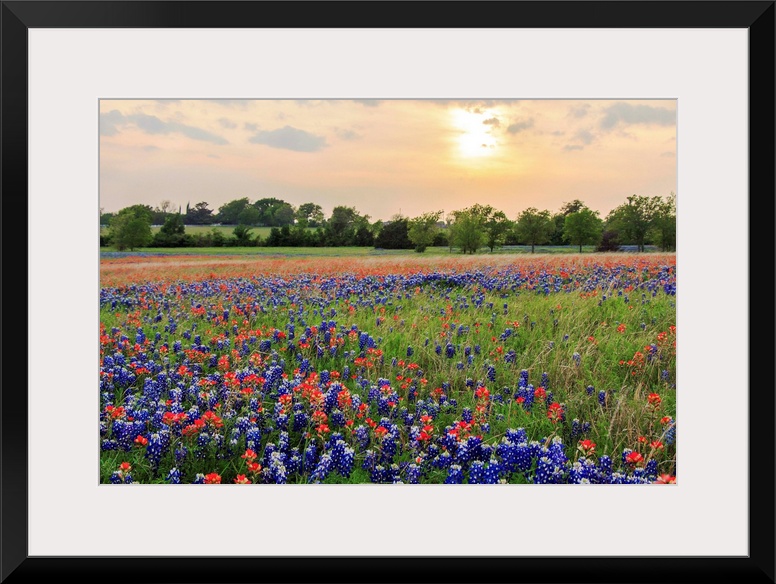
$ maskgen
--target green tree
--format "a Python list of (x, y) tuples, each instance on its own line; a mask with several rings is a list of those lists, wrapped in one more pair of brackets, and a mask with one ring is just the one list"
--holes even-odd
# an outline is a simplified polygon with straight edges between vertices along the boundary
[(295, 214), (294, 208), (288, 203), (284, 203), (274, 206), (272, 210), (272, 224), (276, 226), (290, 226), (294, 224)]
[(535, 252), (535, 245), (548, 242), (555, 228), (555, 225), (548, 210), (539, 211), (537, 208), (532, 207), (525, 210), (518, 216), (515, 228), (518, 238), (525, 243), (531, 245), (531, 253)]
[(152, 212), (146, 205), (135, 205), (120, 210), (112, 219), (110, 225), (110, 235), (112, 244), (120, 251), (127, 249), (133, 250), (139, 247), (147, 246), (152, 240), (151, 226)]
[(238, 224), (233, 230), (233, 236), (235, 240), (236, 245), (242, 247), (248, 247), (254, 245), (255, 241), (250, 233), (252, 228), (246, 225), (242, 224)]
[(219, 207), (216, 217), (217, 222), (226, 225), (235, 225), (239, 223), (239, 216), (247, 207), (251, 206), (248, 197), (233, 200)]
[(208, 203), (203, 201), (198, 203), (191, 209), (187, 204), (187, 213), (184, 220), (185, 224), (190, 225), (210, 225), (215, 221), (212, 210), (208, 208)]
[(655, 233), (656, 239), (659, 243), (662, 251), (676, 250), (676, 197), (673, 191), (664, 199), (657, 197), (658, 201), (655, 201), (655, 211), (653, 219), (653, 229)]
[(564, 226), (563, 230), (564, 240), (574, 245), (578, 245), (580, 254), (582, 251), (582, 246), (586, 244), (597, 245), (600, 241), (603, 229), (603, 221), (599, 218), (599, 213), (588, 208), (584, 207), (565, 216)]
[(180, 247), (185, 246), (186, 242), (185, 226), (183, 222), (183, 217), (179, 214), (172, 214), (167, 217), (159, 232), (153, 238), (152, 244), (157, 247)]
[(239, 225), (246, 225), (250, 226), (257, 225), (260, 221), (260, 213), (253, 205), (249, 205), (244, 208), (238, 213), (236, 223)]
[(394, 215), (389, 222), (383, 225), (376, 238), (374, 243), (375, 247), (385, 249), (412, 249), (414, 246), (408, 235), (409, 231), (409, 219), (400, 215)]
[(612, 210), (606, 218), (606, 230), (615, 231), (628, 243), (637, 245), (639, 252), (643, 252), (646, 241), (654, 223), (659, 197), (650, 197), (635, 195), (627, 197), (627, 202)]
[(298, 223), (305, 227), (317, 227), (322, 225), (324, 220), (324, 214), (321, 206), (311, 202), (300, 205), (296, 212), (296, 218)]
[(416, 252), (424, 252), (428, 246), (432, 245), (438, 229), (437, 224), (442, 215), (442, 211), (428, 212), (409, 221), (408, 237), (415, 246)]
[(486, 235), (485, 230), (485, 217), (480, 211), (480, 206), (465, 209), (452, 212), (453, 221), (449, 228), (449, 239), (451, 247), (458, 247), (462, 253), (476, 253), (482, 245)]
[(565, 219), (569, 214), (578, 212), (587, 206), (580, 199), (574, 199), (573, 201), (564, 203), (557, 214), (553, 215), (552, 218), (555, 225), (554, 231), (550, 238), (550, 245), (562, 245), (567, 242), (564, 238), (564, 233)]
[(484, 224), (485, 232), (485, 243), (490, 248), (491, 254), (496, 246), (500, 246), (504, 244), (506, 234), (512, 227), (512, 223), (502, 211), (494, 210), (486, 216)]

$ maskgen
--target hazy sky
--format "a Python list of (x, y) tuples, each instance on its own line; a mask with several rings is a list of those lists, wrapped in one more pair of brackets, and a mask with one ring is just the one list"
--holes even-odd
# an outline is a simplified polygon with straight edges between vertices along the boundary
[(165, 199), (176, 207), (206, 201), (214, 212), (233, 199), (275, 197), (297, 206), (306, 202), (320, 203), (327, 218), (335, 205), (353, 206), (376, 221), (399, 213), (411, 217), (429, 211), (462, 209), (476, 203), (493, 205), (512, 219), (529, 206), (557, 212), (564, 203), (579, 198), (603, 217), (630, 195), (665, 196), (676, 190), (676, 102), (672, 100), (334, 100), (100, 100), (100, 206), (108, 213), (136, 203), (156, 207)]

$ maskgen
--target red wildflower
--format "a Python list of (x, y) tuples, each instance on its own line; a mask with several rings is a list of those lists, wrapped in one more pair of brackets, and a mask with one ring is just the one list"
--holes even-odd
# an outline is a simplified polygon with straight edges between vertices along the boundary
[(580, 440), (578, 444), (578, 448), (582, 453), (586, 455), (592, 455), (595, 451), (596, 444), (588, 439), (584, 440)]
[(221, 482), (221, 476), (214, 472), (206, 475), (205, 476), (204, 484), (220, 484)]
[(643, 461), (643, 456), (639, 453), (634, 451), (625, 456), (625, 462), (630, 465), (634, 465), (639, 463)]
[(149, 443), (148, 439), (141, 435), (139, 435), (135, 438), (134, 443), (140, 446), (145, 446)]
[(246, 449), (245, 453), (240, 457), (250, 462), (254, 461), (258, 457), (257, 453), (252, 450), (253, 449)]
[(655, 393), (651, 393), (647, 396), (647, 400), (649, 405), (656, 409), (661, 405), (662, 399), (659, 394)]
[(554, 423), (562, 420), (563, 412), (563, 408), (558, 402), (553, 402), (548, 408), (547, 415), (548, 419)]
[(664, 473), (665, 474), (660, 474), (654, 484), (676, 484), (676, 477), (672, 475)]
[(252, 482), (243, 474), (238, 474), (234, 481), (235, 484), (249, 484)]

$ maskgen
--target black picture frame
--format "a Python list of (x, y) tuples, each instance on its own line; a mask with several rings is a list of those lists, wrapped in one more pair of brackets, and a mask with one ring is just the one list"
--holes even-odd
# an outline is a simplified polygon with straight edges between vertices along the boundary
[[(1, 290), (4, 326), (0, 348), (0, 403), (1, 469), (0, 580), (10, 582), (50, 582), (73, 578), (78, 582), (376, 582), (743, 582), (774, 582), (774, 296), (774, 1), (543, 1), (477, 2), (477, 10), (471, 10), (473, 2), (446, 2), (442, 11), (435, 2), (269, 2), (240, 1), (2, 1), (2, 103), (0, 107), (2, 134), (2, 272), (14, 275), (14, 289)], [(746, 28), (749, 32), (749, 178), (750, 315), (755, 306), (760, 327), (750, 326), (749, 476), (720, 476), (720, 480), (749, 480), (749, 555), (745, 557), (391, 557), (385, 556), (363, 557), (28, 557), (27, 544), (28, 411), (26, 385), (28, 291), (20, 274), (27, 274), (27, 249), (20, 246), (28, 237), (27, 31), (37, 27), (74, 28), (290, 27), (471, 28), (501, 27), (510, 19), (522, 28)], [(494, 10), (509, 18), (493, 19)], [(435, 4), (424, 12), (420, 4)]]

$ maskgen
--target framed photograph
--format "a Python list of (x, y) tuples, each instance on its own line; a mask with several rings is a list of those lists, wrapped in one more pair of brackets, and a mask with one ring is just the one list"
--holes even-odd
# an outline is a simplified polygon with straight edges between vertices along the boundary
[[(772, 340), (773, 306), (774, 2), (467, 2), (441, 3), (141, 2), (72, 2), (2, 1), (2, 169), (6, 287), (2, 424), (2, 582), (34, 582), (67, 575), (82, 581), (162, 579), (169, 582), (344, 581), (539, 582), (774, 581), (773, 411)], [(232, 247), (229, 257), (164, 257), (164, 247)], [(635, 260), (584, 267), (585, 251)], [(649, 233), (637, 234), (639, 204), (654, 217)], [(178, 288), (146, 285), (163, 272)], [(518, 254), (531, 268), (508, 271)], [(575, 290), (568, 307), (552, 295)]]

